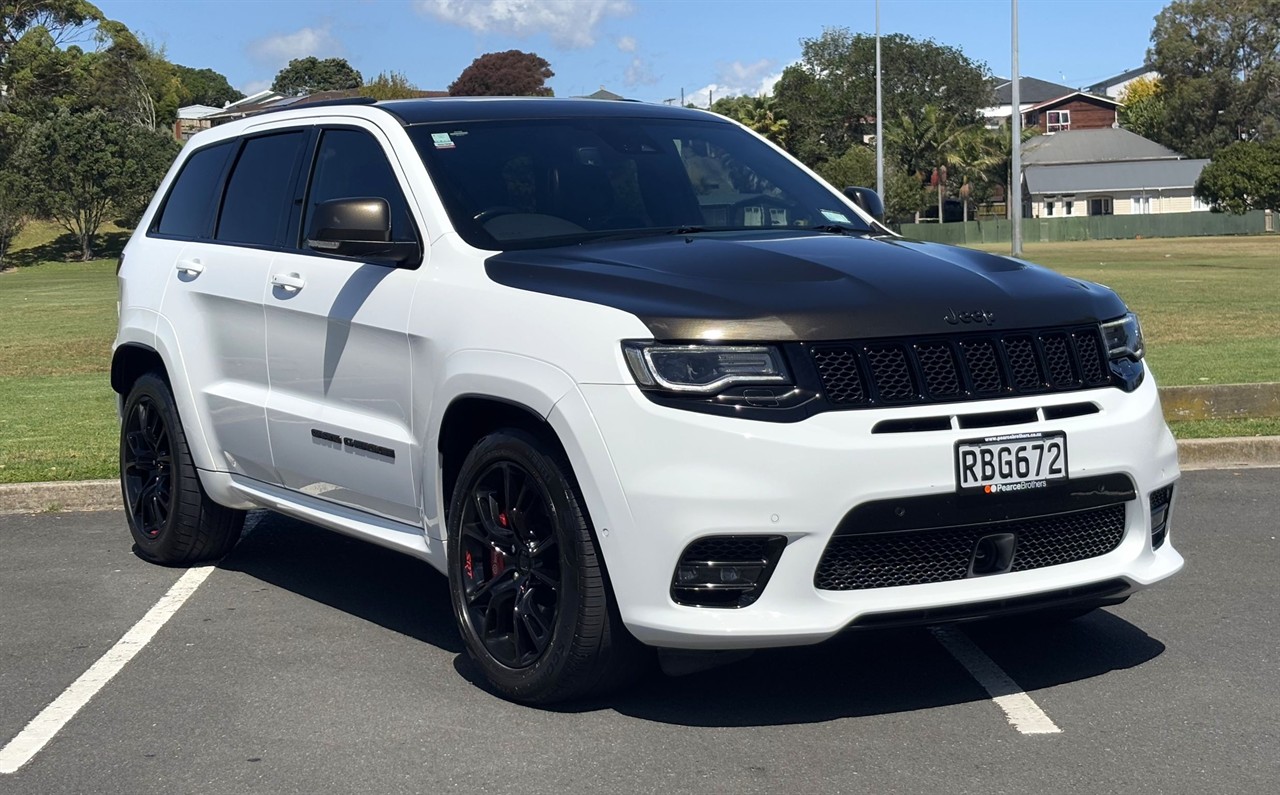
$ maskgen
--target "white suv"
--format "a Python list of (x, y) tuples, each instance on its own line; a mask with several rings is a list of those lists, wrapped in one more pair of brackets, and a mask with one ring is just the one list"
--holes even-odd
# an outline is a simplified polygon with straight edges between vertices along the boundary
[(605, 689), (636, 673), (656, 646), (671, 661), (699, 652), (817, 643), (849, 628), (958, 620), (1029, 611), (1059, 615), (1117, 602), (1183, 566), (1168, 537), (1177, 464), (1135, 319), (1111, 290), (1009, 258), (898, 238), (877, 222), (878, 196), (859, 188), (837, 193), (788, 155), (735, 123), (709, 113), (629, 102), (541, 99), (447, 99), (318, 105), (255, 116), (196, 135), (173, 166), (127, 247), (120, 271), (121, 313), (110, 378), (122, 401), (121, 478), (130, 530), (142, 556), (173, 566), (221, 556), (237, 541), (245, 508), (269, 508), (421, 558), (448, 576), (461, 636), (495, 687), (510, 698), (543, 703)]

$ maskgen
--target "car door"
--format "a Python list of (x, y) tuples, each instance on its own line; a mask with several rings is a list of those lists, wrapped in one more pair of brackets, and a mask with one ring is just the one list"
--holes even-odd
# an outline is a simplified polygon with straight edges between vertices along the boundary
[(320, 130), (303, 204), (302, 233), (295, 250), (273, 258), (266, 299), (267, 357), (271, 391), (266, 414), (275, 465), (285, 487), (399, 521), (421, 524), (414, 474), (418, 455), (412, 431), (412, 379), (407, 331), (410, 307), (420, 271), (379, 262), (329, 255), (310, 249), (304, 241), (315, 238), (316, 208), (325, 201), (347, 198), (382, 198), (391, 209), (391, 239), (399, 241), (421, 241), (384, 136), (374, 128), (331, 127)]
[[(171, 209), (187, 205), (206, 208), (200, 234), (190, 235), (176, 256), (162, 303), (161, 316), (173, 329), (189, 383), (219, 469), (266, 481), (276, 480), (266, 424), (266, 400), (269, 387), (263, 302), (271, 261), (282, 242), (293, 207), (293, 194), (309, 131), (294, 129), (256, 136), (211, 148), (221, 159), (199, 152), (191, 157), (183, 173), (196, 167), (212, 173), (229, 163), (229, 175), (203, 179), (204, 203), (180, 196), (176, 182), (156, 230), (163, 235)], [(193, 185), (192, 193), (199, 193), (202, 185)]]

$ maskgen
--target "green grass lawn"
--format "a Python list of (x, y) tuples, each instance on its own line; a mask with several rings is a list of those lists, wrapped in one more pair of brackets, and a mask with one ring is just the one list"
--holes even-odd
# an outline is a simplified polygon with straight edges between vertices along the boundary
[[(1116, 291), (1140, 317), (1146, 338), (1148, 361), (1160, 385), (1212, 384), (1280, 381), (1280, 235), (1249, 237), (1159, 239), (1026, 244), (1023, 257), (1069, 275), (1107, 285)], [(1008, 244), (980, 247), (985, 250), (1008, 254)]]
[[(115, 477), (118, 441), (115, 399), (108, 382), (110, 347), (116, 323), (115, 261), (123, 234), (104, 239), (103, 254), (113, 258), (84, 263), (58, 261), (74, 255), (74, 242), (48, 224), (29, 226), (12, 260), (23, 266), (0, 275), (0, 483)], [(1105, 283), (1116, 289), (1143, 319), (1151, 362), (1161, 385), (1280, 381), (1280, 236), (1261, 238), (1208, 238), (1027, 245), (1026, 257), (1075, 276)], [(1180, 438), (1240, 435), (1280, 435), (1280, 418), (1183, 422), (1173, 426)]]

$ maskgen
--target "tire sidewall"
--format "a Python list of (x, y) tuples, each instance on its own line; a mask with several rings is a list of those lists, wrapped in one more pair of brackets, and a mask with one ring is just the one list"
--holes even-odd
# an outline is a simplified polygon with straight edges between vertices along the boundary
[[(535, 437), (518, 431), (503, 431), (484, 437), (471, 450), (461, 467), (450, 503), (447, 550), (450, 593), (456, 621), (469, 654), (501, 692), (515, 698), (537, 699), (539, 694), (551, 689), (569, 663), (574, 639), (580, 622), (582, 573), (580, 548), (586, 528), (579, 524), (579, 503), (568, 475)], [(549, 646), (541, 658), (525, 668), (509, 668), (492, 657), (472, 626), (465, 609), (465, 588), (458, 562), (461, 556), (461, 520), (465, 501), (472, 488), (474, 479), (491, 465), (501, 461), (515, 463), (524, 469), (544, 488), (553, 509), (561, 578), (555, 625)]]
[[(121, 493), (128, 525), (134, 541), (143, 556), (152, 559), (163, 559), (174, 544), (174, 526), (180, 520), (177, 501), (182, 473), (182, 463), (180, 457), (185, 450), (182, 440), (182, 430), (171, 393), (164, 381), (152, 374), (146, 374), (137, 380), (130, 391), (123, 407), (120, 439), (120, 477)], [(154, 538), (148, 536), (135, 524), (133, 514), (129, 507), (129, 496), (124, 474), (125, 468), (127, 421), (136, 405), (144, 397), (149, 398), (158, 410), (165, 424), (169, 438), (170, 454), (172, 461), (169, 472), (170, 484), (170, 506), (165, 524)]]

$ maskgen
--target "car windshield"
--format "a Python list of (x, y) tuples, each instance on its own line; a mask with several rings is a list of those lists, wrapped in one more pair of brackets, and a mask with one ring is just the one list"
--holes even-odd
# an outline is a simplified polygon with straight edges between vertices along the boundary
[(455, 228), (469, 244), (485, 249), (509, 250), (670, 233), (779, 230), (869, 233), (873, 230), (834, 193), (766, 144), (732, 124), (712, 121), (629, 118), (565, 118), (557, 119), (484, 121), (415, 125), (408, 130), (441, 195)]

